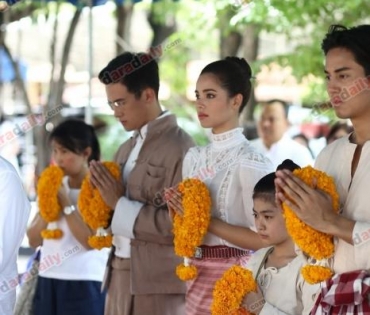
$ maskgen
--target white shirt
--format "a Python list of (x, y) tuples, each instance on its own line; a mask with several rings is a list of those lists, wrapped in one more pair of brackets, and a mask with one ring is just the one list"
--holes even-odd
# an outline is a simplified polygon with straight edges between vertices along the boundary
[(16, 293), (16, 287), (18, 283), (18, 273), (16, 260), (17, 260), (18, 251), (25, 234), (31, 206), (29, 202), (26, 194), (22, 186), (22, 182), (13, 166), (7, 161), (0, 157), (0, 248), (0, 315), (9, 315), (13, 314), (13, 308), (15, 303)]
[[(116, 248), (115, 255), (122, 258), (130, 258), (130, 240), (135, 238), (133, 231), (135, 222), (140, 210), (145, 205), (138, 201), (128, 199), (129, 192), (126, 188), (126, 196), (120, 198), (116, 205), (111, 225), (113, 236), (113, 244)], [(136, 164), (136, 161), (147, 135), (148, 125), (146, 124), (141, 128), (139, 132), (135, 132), (134, 136), (136, 140), (135, 146), (132, 150), (124, 167), (123, 174), (123, 182), (127, 188), (127, 184), (128, 176)], [(160, 119), (171, 114), (167, 111), (155, 119)]]
[(339, 273), (363, 269), (370, 270), (370, 261), (369, 257), (370, 249), (370, 217), (369, 198), (370, 176), (370, 140), (363, 145), (360, 159), (351, 183), (351, 168), (353, 156), (357, 145), (349, 142), (349, 136), (345, 136), (335, 141), (331, 144), (324, 148), (317, 158), (315, 167), (325, 172), (334, 178), (339, 196), (342, 210), (341, 214), (345, 217), (350, 219), (356, 221), (352, 236), (354, 244), (354, 246), (340, 239), (337, 240), (334, 258), (334, 272)]
[(0, 156), (4, 158), (10, 162), (14, 167), (20, 176), (20, 168), (18, 160), (17, 155), (20, 150), (19, 138), (22, 132), (22, 130), (15, 124), (9, 120), (5, 120), (4, 122), (0, 124)]
[(262, 315), (308, 315), (313, 307), (318, 292), (320, 288), (320, 284), (311, 285), (304, 281), (300, 271), (302, 267), (306, 265), (307, 261), (301, 253), (285, 266), (280, 268), (270, 267), (265, 268), (264, 263), (266, 255), (272, 247), (268, 247), (259, 250), (252, 255), (250, 259), (244, 267), (252, 271), (254, 278), (256, 278), (258, 270), (261, 267), (257, 280), (258, 287), (262, 293), (265, 302), (259, 314)]
[[(75, 238), (69, 227), (64, 215), (57, 223), (59, 229), (63, 230), (63, 236), (59, 239), (44, 239), (41, 249), (41, 253), (39, 269), (39, 275), (46, 278), (65, 280), (84, 280), (97, 281), (102, 282), (109, 253), (109, 248), (98, 250), (92, 249), (88, 250), (82, 246), (80, 242)], [(68, 177), (63, 177), (63, 183), (73, 205), (76, 205), (80, 189), (71, 189), (68, 184)]]
[[(246, 227), (255, 230), (254, 224), (252, 195), (254, 187), (258, 180), (274, 170), (269, 160), (254, 148), (250, 144), (243, 134), (243, 128), (237, 128), (221, 134), (211, 134), (211, 143), (204, 147), (196, 147), (190, 148), (185, 157), (183, 164), (183, 179), (196, 177), (203, 181), (207, 186), (210, 192), (212, 201), (212, 216), (220, 219), (230, 224)], [(236, 246), (208, 232), (203, 241), (203, 244), (212, 246), (219, 245)]]
[(313, 165), (314, 161), (313, 162), (312, 156), (309, 150), (305, 147), (296, 141), (292, 139), (288, 136), (284, 135), (279, 141), (275, 143), (269, 148), (265, 146), (261, 138), (255, 139), (250, 141), (250, 143), (269, 158), (273, 164), (275, 169), (280, 164), (286, 159), (291, 159), (295, 163), (302, 167), (309, 165)]

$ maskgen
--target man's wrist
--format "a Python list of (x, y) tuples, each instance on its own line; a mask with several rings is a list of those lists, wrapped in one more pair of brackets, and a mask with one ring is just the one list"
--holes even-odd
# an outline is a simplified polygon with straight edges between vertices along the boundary
[(341, 239), (351, 244), (353, 243), (353, 236), (352, 238), (354, 228), (355, 226), (355, 221), (346, 218), (340, 215), (337, 214), (332, 217), (328, 223), (327, 230), (324, 232), (326, 233), (333, 236)]

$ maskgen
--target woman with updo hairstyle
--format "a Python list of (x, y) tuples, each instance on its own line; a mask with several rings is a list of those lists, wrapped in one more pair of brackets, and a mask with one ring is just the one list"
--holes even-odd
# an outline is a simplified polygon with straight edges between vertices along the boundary
[[(196, 257), (191, 258), (191, 264), (196, 266), (198, 274), (195, 279), (187, 282), (186, 307), (186, 314), (209, 315), (211, 307), (212, 295), (215, 283), (229, 267), (241, 264), (248, 260), (252, 252), (260, 249), (263, 245), (255, 231), (252, 200), (253, 188), (260, 178), (273, 171), (273, 167), (271, 163), (266, 157), (251, 146), (243, 134), (243, 129), (239, 125), (239, 116), (249, 100), (251, 92), (251, 68), (244, 58), (227, 57), (224, 59), (208, 64), (201, 72), (196, 84), (196, 108), (201, 126), (205, 128), (211, 128), (211, 143), (203, 147), (193, 147), (186, 154), (183, 164), (183, 178), (198, 178), (206, 184), (211, 194), (212, 208), (210, 226), (201, 246), (196, 251)], [(172, 216), (174, 211), (182, 216), (181, 196), (176, 187), (166, 190), (167, 202)]]

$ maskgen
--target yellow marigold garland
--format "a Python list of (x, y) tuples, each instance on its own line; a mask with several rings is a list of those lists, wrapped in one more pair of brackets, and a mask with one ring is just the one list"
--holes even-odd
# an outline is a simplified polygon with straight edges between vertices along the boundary
[(176, 270), (176, 274), (181, 280), (186, 281), (193, 279), (197, 276), (196, 266), (189, 266), (189, 258), (193, 257), (197, 246), (199, 246), (207, 232), (210, 220), (211, 200), (209, 191), (206, 185), (198, 179), (192, 178), (183, 180), (179, 185), (178, 189), (182, 196), (182, 203), (184, 211), (183, 216), (175, 214), (173, 226), (175, 254), (184, 257), (184, 264), (179, 265)]
[(333, 274), (333, 272), (328, 268), (323, 266), (313, 265), (307, 265), (301, 268), (301, 273), (303, 277), (309, 284), (313, 284), (318, 283), (326, 279), (329, 279)]
[(216, 281), (213, 293), (213, 301), (211, 307), (211, 315), (252, 315), (251, 313), (241, 306), (244, 298), (249, 292), (257, 292), (257, 284), (254, 279), (252, 272), (249, 270), (240, 266), (234, 265), (226, 271), (220, 279)]
[(39, 212), (41, 216), (48, 224), (47, 229), (42, 230), (41, 233), (42, 238), (47, 239), (60, 239), (63, 235), (63, 231), (57, 228), (57, 223), (61, 210), (62, 210), (57, 197), (58, 191), (62, 183), (63, 175), (64, 175), (62, 169), (57, 166), (53, 165), (46, 168), (41, 174), (37, 184), (37, 189)]
[[(90, 228), (97, 231), (95, 236), (89, 237), (88, 243), (92, 248), (99, 249), (106, 247), (110, 247), (112, 244), (112, 236), (108, 234), (105, 230), (108, 226), (111, 218), (113, 209), (106, 205), (97, 188), (93, 188), (90, 182), (90, 175), (87, 175), (83, 181), (78, 200), (78, 207), (84, 222), (86, 222)], [(120, 175), (120, 169), (119, 165), (113, 162), (103, 162), (103, 164), (113, 176), (115, 179), (119, 179)]]
[[(306, 265), (301, 271), (302, 275), (307, 282), (312, 284), (327, 280), (332, 274), (331, 269), (323, 265), (327, 265), (327, 259), (333, 255), (334, 249), (333, 237), (328, 234), (320, 232), (307, 225), (299, 219), (293, 211), (284, 202), (283, 207), (287, 230), (289, 234), (300, 249), (309, 256), (316, 260), (316, 265)], [(339, 196), (333, 179), (325, 173), (311, 167), (311, 165), (303, 168), (294, 170), (293, 174), (299, 178), (312, 188), (314, 187), (323, 191), (331, 196), (333, 209), (337, 212), (339, 211)]]

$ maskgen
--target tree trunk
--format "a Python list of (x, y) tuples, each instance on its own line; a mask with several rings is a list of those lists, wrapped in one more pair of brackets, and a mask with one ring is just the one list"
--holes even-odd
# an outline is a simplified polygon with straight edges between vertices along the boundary
[(46, 105), (47, 109), (51, 109), (49, 107), (52, 103), (52, 94), (51, 92), (55, 90), (56, 86), (55, 76), (56, 56), (56, 52), (57, 34), (59, 23), (58, 24), (58, 19), (60, 7), (60, 1), (57, 1), (57, 5), (55, 15), (55, 19), (53, 27), (53, 33), (52, 40), (50, 48), (50, 61), (52, 66), (50, 74), (49, 89), (49, 93), (47, 103)]
[(163, 43), (167, 37), (168, 37), (175, 32), (176, 32), (177, 28), (176, 22), (176, 18), (173, 13), (168, 13), (164, 12), (166, 15), (164, 24), (159, 22), (155, 12), (155, 7), (156, 3), (152, 2), (150, 11), (148, 17), (148, 21), (153, 31), (153, 38), (150, 47), (154, 47)]
[[(62, 105), (62, 99), (65, 83), (65, 78), (64, 78), (69, 58), (70, 51), (72, 46), (73, 38), (82, 12), (82, 8), (77, 7), (71, 22), (65, 42), (63, 49), (61, 64), (61, 68), (58, 81), (53, 90), (50, 89), (49, 100), (49, 104), (47, 104), (47, 108), (49, 109), (55, 108)], [(46, 129), (46, 123), (51, 121), (55, 127), (61, 119), (60, 113), (58, 113), (52, 117), (50, 117), (50, 121), (45, 121), (45, 124), (37, 127), (35, 131), (37, 152), (38, 155), (36, 173), (39, 174), (44, 168), (50, 164), (50, 149), (47, 142), (48, 133)]]
[(230, 20), (235, 14), (235, 10), (233, 10), (232, 6), (228, 6), (228, 7), (224, 9), (218, 14), (219, 18), (218, 20), (219, 24), (220, 38), (220, 58), (222, 59), (228, 56), (236, 56), (242, 42), (242, 35), (236, 30), (231, 28), (230, 24)]
[(116, 42), (116, 55), (119, 55), (123, 53), (123, 52), (128, 49), (124, 46), (124, 43), (128, 43), (130, 42), (130, 38), (129, 36), (132, 17), (133, 11), (133, 5), (134, 4), (131, 3), (127, 4), (123, 4), (119, 6), (117, 5), (116, 9), (117, 15)]
[[(256, 61), (259, 47), (259, 33), (258, 26), (253, 24), (245, 26), (245, 31), (243, 35), (243, 42), (242, 51), (243, 57), (247, 60), (249, 64), (251, 64)], [(247, 124), (251, 124), (253, 121), (253, 112), (256, 105), (255, 94), (253, 88), (250, 99), (244, 111), (243, 116), (243, 123)], [(253, 86), (255, 86), (255, 80), (252, 81)], [(254, 77), (257, 74), (253, 74)]]

